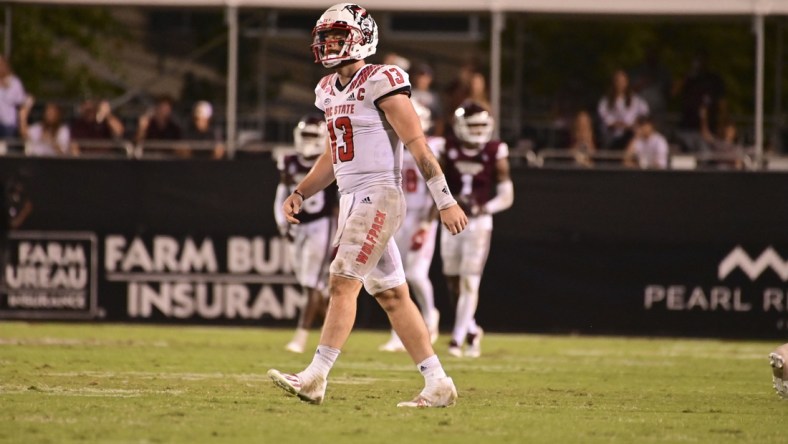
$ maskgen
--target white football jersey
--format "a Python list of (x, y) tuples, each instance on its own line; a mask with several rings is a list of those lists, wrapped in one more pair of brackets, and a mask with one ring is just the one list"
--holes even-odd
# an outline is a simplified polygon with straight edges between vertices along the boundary
[(336, 72), (324, 77), (315, 88), (316, 98), (315, 105), (325, 113), (335, 175), (340, 193), (345, 194), (377, 186), (400, 186), (403, 145), (377, 105), (378, 101), (391, 95), (401, 93), (410, 94), (410, 85), (407, 73), (397, 66), (368, 64), (359, 69), (349, 83), (343, 87), (339, 84)]
[[(408, 215), (415, 212), (420, 214), (419, 220), (425, 219), (434, 203), (432, 196), (423, 178), (415, 160), (410, 151), (406, 149), (403, 153), (402, 178), (402, 185), (406, 200), (407, 209)], [(437, 157), (444, 149), (445, 141), (442, 137), (430, 136), (427, 139), (427, 143), (433, 154)]]

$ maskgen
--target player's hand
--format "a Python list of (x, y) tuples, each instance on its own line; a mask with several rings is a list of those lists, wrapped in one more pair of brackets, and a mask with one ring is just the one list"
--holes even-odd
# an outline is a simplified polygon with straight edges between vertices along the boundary
[(283, 212), (287, 221), (292, 224), (299, 224), (300, 222), (296, 217), (300, 212), (303, 201), (302, 197), (296, 193), (292, 193), (291, 195), (287, 197), (283, 204), (282, 209)]
[(462, 232), (468, 223), (468, 219), (465, 213), (459, 205), (455, 204), (440, 211), (441, 223), (454, 235)]

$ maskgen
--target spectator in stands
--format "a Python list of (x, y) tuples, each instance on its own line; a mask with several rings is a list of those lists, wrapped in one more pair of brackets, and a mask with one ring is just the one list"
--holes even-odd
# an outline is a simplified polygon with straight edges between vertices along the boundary
[[(486, 110), (491, 111), (491, 106), (487, 90), (487, 84), (485, 76), (480, 71), (478, 63), (474, 60), (469, 60), (461, 66), (455, 79), (451, 82), (446, 90), (447, 95), (446, 100), (447, 109), (456, 110), (467, 101), (471, 101), (485, 108)], [(448, 115), (444, 117), (444, 125), (446, 135), (450, 137), (453, 131), (454, 119), (454, 115)]]
[(440, 97), (432, 88), (434, 76), (432, 68), (427, 63), (422, 63), (415, 66), (410, 73), (410, 78), (412, 86), (411, 99), (430, 110), (432, 122), (431, 133), (438, 136), (443, 134), (442, 110)]
[(593, 166), (593, 156), (597, 151), (594, 135), (594, 127), (591, 115), (586, 111), (581, 111), (576, 114), (572, 126), (571, 144), (570, 150), (576, 164), (582, 166), (590, 167)]
[(186, 153), (187, 157), (196, 158), (203, 158), (220, 159), (224, 157), (226, 152), (221, 130), (220, 128), (214, 126), (212, 120), (213, 109), (211, 104), (206, 101), (199, 101), (194, 105), (191, 121), (184, 133), (184, 139), (190, 143), (190, 150)]
[(0, 139), (7, 139), (16, 137), (18, 129), (18, 116), (17, 108), (24, 104), (26, 98), (26, 94), (21, 81), (13, 72), (7, 60), (2, 56), (0, 56)]
[(660, 120), (666, 111), (673, 81), (670, 70), (660, 61), (660, 49), (656, 46), (652, 46), (646, 50), (645, 58), (641, 64), (637, 66), (631, 71), (630, 76), (632, 87), (634, 92), (642, 97), (647, 103), (649, 107), (649, 113), (655, 123), (659, 125)]
[(173, 119), (173, 99), (168, 96), (162, 96), (157, 99), (154, 107), (139, 117), (137, 131), (135, 139), (136, 143), (140, 145), (145, 145), (146, 140), (151, 142), (145, 148), (145, 152), (165, 150), (172, 154), (172, 148), (167, 146), (161, 146), (162, 141), (171, 141), (181, 139), (182, 133), (180, 125)]
[(472, 75), (470, 81), (468, 99), (481, 105), (489, 111), (491, 107), (487, 89), (487, 84), (485, 76), (482, 74), (477, 72)]
[(32, 156), (61, 156), (70, 154), (70, 131), (67, 125), (62, 122), (62, 110), (54, 103), (49, 102), (45, 104), (42, 121), (29, 125), (28, 120), (35, 101), (30, 95), (19, 110), (19, 126), (20, 136), (25, 144), (25, 154)]
[[(98, 102), (92, 99), (87, 99), (80, 105), (78, 117), (70, 125), (71, 145), (71, 152), (76, 155), (88, 153), (95, 154), (118, 154), (121, 146), (116, 139), (123, 137), (124, 127), (122, 123), (112, 112), (109, 102), (105, 100)], [(105, 142), (115, 140), (113, 143)]]
[(606, 95), (598, 103), (598, 113), (602, 123), (602, 129), (606, 147), (610, 149), (623, 149), (627, 147), (634, 134), (634, 126), (638, 118), (649, 114), (648, 104), (638, 95), (634, 93), (629, 83), (629, 78), (623, 70), (616, 70), (613, 76), (611, 86)]
[(650, 117), (646, 116), (640, 116), (637, 121), (635, 127), (635, 133), (626, 150), (624, 157), (624, 164), (633, 167), (639, 167), (645, 169), (665, 169), (668, 167), (669, 151), (669, 146), (665, 137), (656, 130)]
[(728, 121), (722, 125), (719, 135), (715, 135), (709, 128), (706, 112), (702, 110), (701, 115), (701, 134), (708, 150), (709, 155), (707, 159), (699, 158), (698, 166), (705, 167), (712, 167), (722, 169), (740, 169), (744, 168), (745, 149), (739, 141), (737, 128), (734, 122)]
[[(463, 64), (458, 71), (456, 76), (448, 86), (446, 90), (446, 105), (445, 109), (451, 110), (455, 110), (467, 100), (471, 95), (471, 85), (475, 76), (480, 75), (482, 80), (485, 78), (480, 73), (478, 64), (475, 60), (471, 59)], [(454, 122), (454, 115), (448, 115), (444, 117), (444, 126), (449, 133)], [(477, 87), (480, 82), (477, 78)]]
[(725, 85), (720, 75), (708, 69), (707, 54), (701, 50), (693, 60), (689, 72), (678, 86), (675, 91), (679, 96), (681, 104), (681, 112), (677, 135), (684, 149), (691, 152), (699, 152), (709, 149), (702, 134), (702, 114), (712, 134), (718, 132), (719, 124), (723, 121), (726, 110), (725, 97)]

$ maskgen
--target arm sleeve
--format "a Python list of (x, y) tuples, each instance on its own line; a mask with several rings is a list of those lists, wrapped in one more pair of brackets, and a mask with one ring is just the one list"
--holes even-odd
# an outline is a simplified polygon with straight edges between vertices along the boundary
[(484, 211), (489, 214), (494, 214), (510, 208), (513, 203), (514, 194), (513, 183), (510, 179), (497, 184), (495, 197), (488, 201), (484, 206)]
[(504, 142), (500, 142), (498, 146), (495, 158), (498, 160), (506, 158), (509, 156), (509, 150), (508, 146), (509, 145)]

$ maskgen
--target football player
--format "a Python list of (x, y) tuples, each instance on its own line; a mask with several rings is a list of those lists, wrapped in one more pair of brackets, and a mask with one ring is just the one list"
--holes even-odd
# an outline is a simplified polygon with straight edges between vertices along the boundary
[[(422, 316), (429, 330), (431, 343), (435, 343), (439, 335), (439, 311), (435, 308), (433, 286), (428, 276), (433, 257), (437, 232), (437, 210), (426, 184), (422, 178), (415, 160), (408, 150), (403, 150), (402, 187), (405, 195), (407, 211), (403, 224), (394, 237), (403, 261), (406, 280), (421, 311)], [(432, 125), (432, 116), (428, 108), (413, 100), (412, 102), (420, 121), (423, 130), (428, 133)], [(380, 347), (380, 351), (405, 351), (404, 345), (393, 329), (392, 335), (389, 341)], [(427, 143), (434, 155), (439, 152), (444, 142), (443, 137), (427, 136)]]
[(452, 196), (438, 162), (431, 153), (409, 97), (410, 87), (407, 74), (397, 66), (368, 64), (363, 60), (375, 53), (378, 41), (378, 28), (370, 14), (358, 4), (341, 3), (329, 7), (318, 20), (313, 30), (313, 50), (315, 61), (334, 71), (322, 79), (316, 87), (316, 106), (325, 114), (329, 143), (310, 171), (285, 200), (282, 210), (288, 222), (297, 224), (304, 201), (336, 180), (340, 195), (339, 223), (334, 242), (338, 251), (330, 266), (329, 294), (330, 300), (319, 343), (311, 364), (299, 373), (291, 374), (272, 369), (267, 372), (277, 386), (307, 402), (318, 404), (324, 401), (328, 375), (352, 329), (356, 314), (358, 294), (363, 286), (383, 308), (425, 381), (424, 389), (412, 400), (399, 403), (401, 407), (445, 407), (455, 404), (457, 392), (452, 379), (447, 376), (430, 343), (429, 334), (417, 307), (410, 297), (400, 256), (392, 237), (405, 217), (405, 200), (401, 185), (401, 173), (403, 142), (414, 156), (439, 211), (441, 221), (450, 235), (460, 233), (467, 223), (467, 217)]
[(289, 240), (288, 247), (289, 256), (298, 282), (301, 287), (307, 302), (300, 314), (296, 331), (293, 338), (286, 346), (287, 350), (297, 353), (303, 353), (309, 331), (316, 317), (323, 315), (327, 304), (328, 266), (330, 262), (332, 249), (331, 240), (336, 228), (337, 196), (336, 186), (330, 186), (312, 196), (303, 202), (302, 210), (298, 217), (300, 224), (294, 225), (289, 224), (281, 210), (285, 200), (309, 171), (325, 148), (327, 141), (327, 131), (324, 116), (317, 114), (310, 114), (301, 119), (294, 130), (295, 155), (286, 155), (279, 158), (277, 166), (280, 172), (280, 182), (277, 188), (274, 206), (274, 212), (280, 234)]
[(788, 364), (788, 342), (779, 347), (769, 355), (769, 359), (773, 374), (773, 386), (780, 397), (784, 399), (788, 399)]
[(448, 138), (441, 157), (450, 189), (455, 192), (455, 197), (469, 217), (469, 224), (464, 232), (454, 237), (443, 231), (441, 238), (441, 256), (449, 292), (456, 304), (456, 318), (449, 349), (450, 354), (457, 357), (480, 357), (483, 331), (476, 323), (475, 314), (479, 298), (479, 287), (490, 246), (493, 223), (492, 215), (509, 208), (513, 204), (514, 190), (510, 175), (507, 144), (499, 140), (492, 140), (494, 119), (485, 107), (473, 101), (466, 101), (455, 111), (453, 126), (454, 137)]

